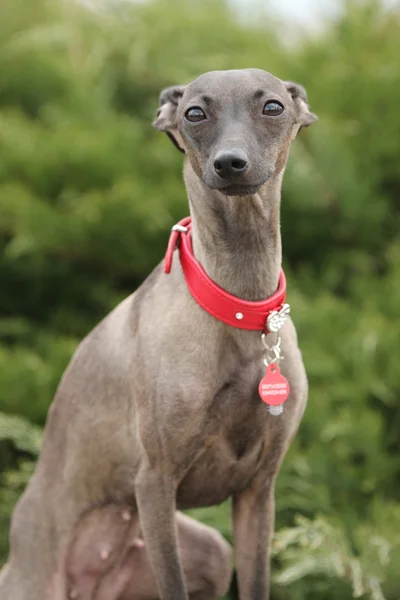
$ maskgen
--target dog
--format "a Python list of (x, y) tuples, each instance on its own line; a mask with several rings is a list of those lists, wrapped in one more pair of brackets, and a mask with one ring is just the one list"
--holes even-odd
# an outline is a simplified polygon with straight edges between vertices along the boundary
[[(64, 374), (48, 415), (43, 445), (35, 472), (14, 512), (10, 532), (10, 558), (0, 574), (0, 600), (144, 600), (151, 597), (166, 600), (211, 599), (227, 592), (231, 575), (231, 550), (220, 534), (182, 515), (179, 510), (216, 505), (232, 497), (233, 542), (240, 600), (268, 600), (270, 582), (270, 546), (274, 528), (274, 484), (283, 458), (301, 420), (307, 401), (307, 378), (287, 305), (283, 306), (285, 281), (281, 266), (280, 203), (282, 181), (290, 145), (300, 130), (316, 121), (303, 88), (258, 69), (207, 72), (188, 84), (163, 90), (154, 127), (166, 133), (184, 155), (184, 178), (192, 217), (174, 228), (164, 270), (160, 263), (137, 291), (122, 302), (81, 342)], [(281, 387), (288, 398), (274, 413), (259, 384), (267, 378), (263, 389), (275, 389), (269, 378), (281, 369)], [(274, 326), (257, 312), (276, 301)]]

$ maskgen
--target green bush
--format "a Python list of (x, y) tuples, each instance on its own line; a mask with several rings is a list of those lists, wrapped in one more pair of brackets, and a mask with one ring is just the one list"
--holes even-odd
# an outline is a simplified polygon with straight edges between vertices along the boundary
[[(310, 381), (310, 401), (301, 429), (285, 461), (277, 486), (277, 532), (274, 543), (274, 600), (336, 600), (354, 597), (397, 600), (399, 593), (400, 523), (399, 394), (400, 214), (398, 207), (400, 192), (400, 81), (397, 74), (400, 51), (400, 13), (372, 0), (346, 2), (339, 18), (324, 25), (323, 32), (288, 41), (289, 31), (273, 20), (266, 9), (243, 17), (224, 1), (152, 0), (145, 3), (110, 2), (94, 11), (79, 5), (46, 0), (4, 0), (0, 9), (0, 411), (0, 563), (6, 554), (9, 515), (32, 470), (46, 413), (61, 375), (77, 343), (119, 300), (135, 289), (163, 256), (170, 225), (188, 212), (181, 174), (181, 158), (166, 138), (150, 128), (162, 87), (185, 82), (205, 70), (255, 66), (304, 84), (320, 123), (300, 135), (293, 147), (285, 179), (282, 207), (284, 261), (289, 283), (289, 296)], [(192, 511), (199, 518), (216, 526), (230, 539), (229, 503), (214, 509)]]

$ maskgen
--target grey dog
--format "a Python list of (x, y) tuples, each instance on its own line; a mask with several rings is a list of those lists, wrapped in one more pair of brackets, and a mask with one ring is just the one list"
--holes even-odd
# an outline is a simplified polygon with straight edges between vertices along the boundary
[[(283, 458), (302, 417), (307, 400), (307, 380), (292, 321), (288, 319), (280, 331), (284, 359), (280, 368), (292, 387), (282, 416), (269, 415), (256, 390), (265, 372), (260, 332), (238, 329), (216, 319), (198, 305), (189, 292), (178, 259), (167, 276), (159, 265), (136, 292), (127, 298), (82, 341), (66, 371), (49, 412), (41, 454), (35, 472), (14, 513), (11, 526), (9, 559), (0, 575), (0, 600), (138, 600), (157, 598), (164, 600), (211, 599), (226, 592), (231, 574), (230, 547), (217, 532), (182, 515), (177, 510), (215, 505), (232, 496), (233, 540), (240, 600), (268, 600), (270, 577), (270, 545), (274, 527), (274, 484)], [(257, 69), (207, 72), (188, 85), (164, 89), (154, 126), (167, 133), (184, 154), (184, 178), (189, 199), (194, 255), (212, 280), (231, 294), (248, 301), (261, 301), (276, 292), (281, 265), (280, 202), (282, 180), (290, 145), (300, 129), (314, 122), (303, 87)]]

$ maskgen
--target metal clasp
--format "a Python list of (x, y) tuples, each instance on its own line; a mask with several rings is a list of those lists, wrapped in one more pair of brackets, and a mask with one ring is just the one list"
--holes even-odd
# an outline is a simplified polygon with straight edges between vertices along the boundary
[(279, 364), (280, 359), (283, 359), (281, 345), (281, 339), (278, 334), (277, 339), (274, 344), (270, 346), (267, 342), (267, 337), (265, 333), (262, 333), (261, 340), (265, 350), (264, 355), (263, 362), (266, 367), (271, 364)]
[(268, 330), (272, 333), (277, 333), (281, 328), (287, 319), (290, 312), (290, 305), (286, 303), (282, 307), (279, 311), (275, 310), (270, 313), (266, 321), (266, 325)]

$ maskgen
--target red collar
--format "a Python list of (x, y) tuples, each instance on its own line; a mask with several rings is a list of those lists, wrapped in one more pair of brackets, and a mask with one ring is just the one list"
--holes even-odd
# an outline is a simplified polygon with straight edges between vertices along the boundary
[(243, 300), (228, 293), (213, 282), (208, 276), (193, 254), (191, 239), (191, 217), (185, 217), (172, 230), (165, 257), (164, 268), (165, 273), (170, 273), (174, 250), (178, 244), (181, 265), (189, 291), (193, 297), (202, 308), (217, 319), (231, 326), (242, 329), (268, 331), (266, 320), (271, 312), (280, 310), (285, 301), (286, 293), (286, 279), (282, 269), (280, 275), (278, 289), (273, 295), (265, 300), (253, 302)]

